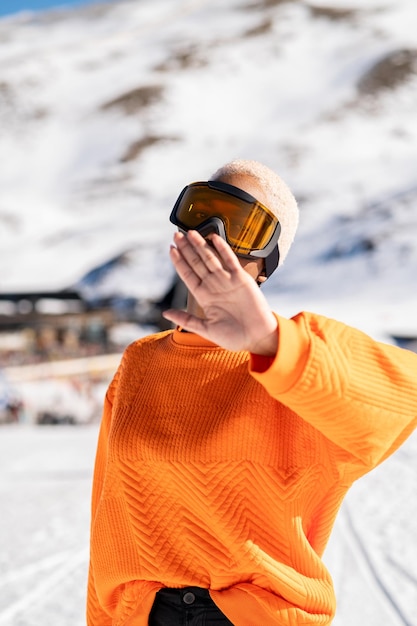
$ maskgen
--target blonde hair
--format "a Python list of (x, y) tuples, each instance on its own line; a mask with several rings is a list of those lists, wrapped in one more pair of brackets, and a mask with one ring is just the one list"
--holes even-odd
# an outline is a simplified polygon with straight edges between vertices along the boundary
[(237, 159), (225, 164), (221, 167), (211, 176), (210, 180), (218, 180), (233, 175), (250, 177), (255, 180), (262, 189), (267, 200), (267, 206), (278, 218), (281, 224), (281, 232), (279, 240), (279, 249), (280, 253), (279, 266), (282, 265), (287, 255), (295, 236), (299, 220), (299, 213), (297, 203), (291, 191), (284, 181), (273, 170), (259, 162), (252, 160)]

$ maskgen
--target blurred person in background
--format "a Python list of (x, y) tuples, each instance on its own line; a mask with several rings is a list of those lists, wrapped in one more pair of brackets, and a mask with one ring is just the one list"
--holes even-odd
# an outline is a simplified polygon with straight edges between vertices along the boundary
[(143, 338), (128, 347), (107, 392), (97, 451), (92, 501), (91, 556), (87, 612), (89, 626), (176, 626), (219, 625), (251, 626), (331, 624), (335, 612), (335, 597), (331, 578), (321, 558), (343, 498), (352, 483), (391, 455), (413, 431), (417, 422), (417, 354), (378, 342), (356, 329), (314, 313), (302, 312), (290, 320), (271, 310), (259, 287), (285, 259), (298, 226), (298, 208), (292, 193), (278, 175), (259, 162), (239, 160), (224, 165), (206, 182), (192, 183), (182, 191), (170, 216), (178, 228), (170, 253), (173, 264), (189, 292), (187, 310), (168, 310), (164, 314), (177, 328)]

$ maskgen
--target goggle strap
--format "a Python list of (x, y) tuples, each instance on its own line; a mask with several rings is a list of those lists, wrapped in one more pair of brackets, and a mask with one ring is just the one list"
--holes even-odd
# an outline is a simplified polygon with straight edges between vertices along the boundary
[(276, 245), (271, 253), (266, 257), (264, 262), (265, 264), (265, 275), (268, 279), (278, 266), (280, 257), (278, 245)]

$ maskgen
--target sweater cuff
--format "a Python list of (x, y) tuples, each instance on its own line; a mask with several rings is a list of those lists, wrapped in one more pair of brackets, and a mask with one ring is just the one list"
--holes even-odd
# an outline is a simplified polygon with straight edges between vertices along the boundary
[(278, 348), (275, 357), (264, 357), (252, 354), (250, 355), (249, 370), (250, 374), (263, 385), (275, 393), (284, 393), (295, 385), (304, 370), (309, 355), (310, 341), (305, 325), (299, 317), (295, 319), (288, 319), (275, 314), (278, 325)]

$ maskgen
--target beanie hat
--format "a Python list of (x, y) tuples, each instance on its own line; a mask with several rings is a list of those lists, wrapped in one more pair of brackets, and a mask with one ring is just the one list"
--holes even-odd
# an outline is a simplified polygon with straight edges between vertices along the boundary
[(276, 216), (279, 220), (281, 225), (281, 231), (278, 244), (280, 253), (279, 266), (282, 265), (287, 255), (295, 236), (299, 220), (299, 213), (297, 203), (291, 191), (284, 181), (273, 170), (259, 162), (252, 160), (236, 159), (222, 166), (211, 176), (210, 180), (218, 180), (232, 175), (241, 176), (247, 176), (253, 178), (259, 185), (262, 189), (267, 200), (266, 205)]

